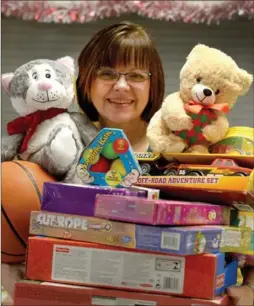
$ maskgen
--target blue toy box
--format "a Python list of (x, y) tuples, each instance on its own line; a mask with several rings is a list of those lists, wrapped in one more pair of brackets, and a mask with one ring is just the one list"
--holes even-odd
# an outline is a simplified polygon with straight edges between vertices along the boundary
[[(209, 253), (247, 251), (251, 248), (251, 230), (248, 228), (241, 228), (216, 225), (183, 226), (179, 227), (155, 226), (136, 224), (133, 230), (135, 233), (135, 249), (166, 253), (176, 255), (189, 255)], [(241, 235), (243, 233), (246, 239), (243, 239)]]

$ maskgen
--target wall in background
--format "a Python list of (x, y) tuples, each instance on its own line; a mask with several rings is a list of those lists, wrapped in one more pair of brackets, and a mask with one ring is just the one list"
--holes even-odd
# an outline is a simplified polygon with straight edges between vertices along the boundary
[[(227, 53), (234, 58), (240, 67), (254, 74), (254, 21), (241, 20), (232, 22), (222, 22), (219, 26), (215, 25), (195, 24), (171, 23), (143, 18), (136, 15), (127, 15), (120, 18), (112, 18), (84, 24), (54, 24), (38, 23), (31, 21), (23, 21), (18, 19), (2, 17), (2, 56), (1, 60), (2, 64), (2, 73), (11, 72), (20, 65), (33, 59), (40, 58), (45, 58), (54, 59), (65, 55), (69, 55), (77, 59), (81, 50), (95, 32), (108, 25), (123, 20), (127, 20), (138, 23), (145, 27), (154, 39), (162, 59), (165, 72), (166, 84), (166, 95), (179, 89), (179, 72), (184, 62), (186, 57), (194, 45), (198, 43), (203, 43), (218, 48)], [(232, 110), (229, 119), (231, 125), (244, 125), (253, 126), (254, 106), (253, 97), (253, 86), (246, 96), (239, 98), (238, 102)], [(2, 119), (1, 124), (2, 130), (2, 134), (6, 134), (6, 123), (18, 116), (13, 109), (7, 96), (2, 92)]]

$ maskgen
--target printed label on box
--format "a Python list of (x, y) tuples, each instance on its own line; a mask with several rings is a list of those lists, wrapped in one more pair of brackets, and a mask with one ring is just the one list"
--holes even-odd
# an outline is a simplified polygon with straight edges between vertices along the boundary
[(97, 296), (93, 296), (92, 299), (92, 305), (99, 306), (155, 306), (158, 304), (154, 301), (136, 300), (125, 298), (117, 298), (111, 297), (113, 298), (107, 297)]
[(93, 242), (110, 245), (115, 245), (135, 248), (135, 226), (134, 224), (119, 222), (111, 222), (107, 220), (98, 218), (56, 213), (43, 212), (36, 211), (31, 213), (29, 234), (34, 235), (41, 235), (49, 237), (62, 238), (74, 240)]
[(181, 237), (180, 233), (176, 233), (164, 232), (162, 230), (161, 237), (161, 248), (173, 250), (178, 251), (180, 250), (180, 245)]
[(223, 287), (225, 283), (225, 275), (224, 273), (222, 274), (217, 276), (216, 283), (216, 287), (217, 289)]
[(143, 254), (92, 248), (86, 248), (70, 246), (54, 245), (53, 253), (52, 276), (52, 281), (70, 281), (83, 284), (87, 283), (97, 285), (109, 285), (125, 287), (133, 289), (143, 289), (148, 287), (151, 290), (168, 293), (183, 293), (183, 289), (185, 270), (185, 258), (165, 255)]
[(240, 247), (241, 243), (241, 233), (240, 231), (230, 230), (226, 230), (222, 231), (222, 241), (221, 246), (224, 245), (222, 246), (236, 247)]
[(231, 227), (228, 228), (224, 228), (222, 232), (222, 237), (220, 247), (220, 251), (223, 252), (246, 251), (250, 249), (251, 241), (251, 229), (246, 227), (247, 228), (242, 228), (234, 227), (236, 228)]

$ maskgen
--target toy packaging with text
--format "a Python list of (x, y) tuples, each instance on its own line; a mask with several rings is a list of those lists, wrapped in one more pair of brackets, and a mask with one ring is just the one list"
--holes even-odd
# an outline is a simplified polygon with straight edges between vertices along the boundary
[(119, 187), (129, 187), (136, 182), (141, 172), (139, 165), (134, 155), (134, 153), (129, 141), (123, 131), (119, 129), (105, 128), (104, 127), (86, 148), (83, 152), (76, 169), (78, 176), (84, 184)]
[(137, 185), (153, 188), (158, 188), (168, 196), (173, 197), (179, 197), (184, 200), (207, 202), (208, 198), (210, 203), (224, 205), (233, 205), (236, 207), (243, 205), (250, 210), (254, 210), (254, 156), (245, 156), (221, 154), (190, 154), (186, 153), (170, 154), (160, 154), (147, 152), (149, 153), (136, 153), (135, 155), (141, 167), (142, 175), (138, 178)]
[(251, 247), (251, 237), (252, 233), (249, 228), (241, 228), (225, 226), (214, 226), (210, 225), (196, 226), (169, 227), (144, 225), (115, 221), (111, 221), (103, 219), (90, 217), (84, 217), (64, 214), (44, 212), (32, 212), (30, 226), (30, 234), (51, 237), (98, 243), (120, 247), (130, 248), (138, 250), (145, 250), (180, 255), (186, 255), (221, 252), (231, 252), (248, 251)]
[(26, 266), (26, 278), (32, 280), (50, 281), (64, 283), (85, 285), (97, 287), (111, 288), (144, 292), (158, 293), (178, 295), (196, 298), (212, 299), (224, 292), (226, 287), (230, 286), (236, 283), (237, 271), (237, 260), (232, 260), (225, 265), (225, 253), (204, 254), (193, 256), (177, 256), (158, 254), (147, 252), (114, 247), (97, 244), (58, 239), (38, 237), (30, 237), (28, 244)]

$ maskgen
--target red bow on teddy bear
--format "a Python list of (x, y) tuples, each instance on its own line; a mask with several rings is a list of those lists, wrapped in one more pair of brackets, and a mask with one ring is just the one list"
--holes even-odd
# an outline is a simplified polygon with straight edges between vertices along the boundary
[(222, 112), (227, 113), (231, 110), (230, 109), (227, 103), (214, 104), (210, 104), (206, 105), (195, 101), (190, 100), (186, 105), (185, 103), (185, 110), (190, 112), (193, 113), (197, 114), (203, 109), (209, 109), (216, 110)]

